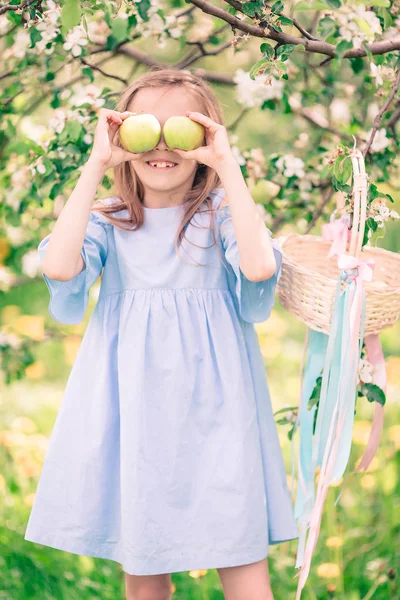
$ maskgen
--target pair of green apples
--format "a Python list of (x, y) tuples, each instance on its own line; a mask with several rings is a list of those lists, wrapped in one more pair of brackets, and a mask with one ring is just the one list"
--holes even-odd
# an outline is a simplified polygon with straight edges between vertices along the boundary
[[(153, 149), (158, 143), (160, 139), (162, 130), (160, 122), (154, 115), (146, 113), (132, 115), (125, 119), (119, 129), (119, 135), (122, 146), (127, 150), (134, 153), (146, 152)], [(203, 125), (185, 116), (172, 116), (166, 120), (163, 129), (164, 139), (170, 150), (175, 148), (187, 151), (192, 150), (202, 145), (205, 133)]]

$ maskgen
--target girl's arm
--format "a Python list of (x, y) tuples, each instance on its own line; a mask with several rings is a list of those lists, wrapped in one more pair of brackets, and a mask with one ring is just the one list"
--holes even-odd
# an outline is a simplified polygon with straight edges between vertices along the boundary
[(107, 169), (127, 160), (137, 159), (142, 155), (128, 152), (113, 144), (113, 139), (117, 130), (125, 119), (134, 113), (128, 112), (120, 113), (116, 111), (101, 109), (94, 137), (94, 142), (91, 154), (72, 193), (65, 204), (53, 228), (42, 265), (42, 270), (49, 278), (61, 281), (68, 281), (81, 272), (85, 265), (81, 255), (81, 251), (89, 219), (91, 206), (98, 186), (101, 182)]
[(265, 225), (243, 177), (238, 163), (234, 157), (230, 145), (226, 129), (222, 124), (215, 122), (207, 116), (201, 113), (193, 111), (187, 111), (185, 115), (205, 126), (205, 144), (191, 151), (183, 151), (179, 149), (174, 149), (182, 158), (190, 160), (194, 159), (214, 169), (218, 174), (229, 202), (240, 260), (240, 269), (247, 279), (255, 282), (269, 280), (274, 274), (277, 267), (269, 232)]
[(253, 199), (241, 172), (240, 166), (236, 160), (221, 162), (217, 169), (216, 169), (229, 202), (233, 225), (235, 232), (240, 259), (240, 269), (249, 281), (263, 281), (273, 276), (276, 270), (276, 262), (269, 232), (264, 223), (256, 204)]

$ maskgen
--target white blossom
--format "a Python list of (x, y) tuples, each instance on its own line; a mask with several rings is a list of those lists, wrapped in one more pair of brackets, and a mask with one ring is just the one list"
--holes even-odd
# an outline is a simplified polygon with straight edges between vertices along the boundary
[(236, 96), (239, 104), (249, 107), (261, 106), (267, 99), (281, 98), (283, 93), (284, 83), (276, 78), (271, 77), (271, 83), (267, 85), (265, 82), (265, 75), (256, 75), (254, 80), (251, 79), (249, 73), (241, 69), (237, 69), (233, 78), (233, 80), (236, 84)]
[(383, 85), (384, 81), (391, 81), (394, 79), (395, 73), (394, 69), (381, 65), (377, 65), (373, 62), (370, 62), (370, 68), (372, 77), (374, 77), (376, 81), (376, 85), (379, 86)]
[(25, 188), (28, 184), (30, 180), (30, 173), (28, 165), (23, 165), (14, 172), (11, 177), (11, 186), (14, 191), (18, 191)]
[(26, 230), (22, 227), (16, 227), (9, 225), (6, 228), (6, 234), (8, 239), (13, 247), (16, 247), (21, 245), (28, 240), (28, 235)]
[(92, 84), (85, 85), (87, 86), (81, 85), (76, 86), (74, 95), (70, 99), (71, 104), (74, 106), (80, 106), (84, 104), (89, 104), (92, 106), (99, 107), (103, 106), (105, 102), (105, 98), (100, 98), (101, 90), (96, 86)]
[(25, 57), (27, 50), (31, 44), (29, 32), (24, 29), (19, 29), (14, 39), (13, 45), (6, 49), (3, 54), (3, 60), (6, 61), (13, 58), (21, 59)]
[[(371, 146), (371, 152), (379, 152), (385, 148), (389, 145), (390, 141), (386, 136), (386, 128), (381, 128), (375, 134), (373, 142)], [(372, 132), (372, 129), (370, 129), (367, 134), (367, 138), (368, 140)]]
[(382, 34), (382, 31), (379, 19), (372, 10), (368, 10), (364, 5), (350, 4), (346, 4), (333, 12), (329, 11), (324, 14), (332, 17), (339, 25), (339, 32), (342, 38), (353, 43), (353, 47), (357, 48), (361, 46), (364, 41), (369, 42), (373, 41), (376, 35)]
[(37, 250), (32, 249), (27, 252), (22, 258), (22, 272), (29, 276), (33, 278), (42, 273), (41, 262), (40, 256)]
[(357, 378), (357, 383), (361, 381), (365, 383), (373, 383), (373, 378), (374, 368), (372, 364), (368, 359), (364, 358), (359, 358), (359, 364)]
[(338, 123), (344, 123), (348, 124), (351, 119), (351, 115), (348, 103), (342, 98), (335, 98), (330, 105), (330, 109), (331, 115), (333, 122)]
[(276, 165), (282, 174), (287, 177), (295, 176), (301, 178), (305, 176), (304, 163), (302, 159), (291, 154), (286, 154), (281, 157), (276, 161)]
[(85, 29), (82, 25), (78, 25), (68, 32), (66, 37), (66, 41), (63, 45), (64, 50), (71, 51), (72, 55), (75, 57), (82, 55), (83, 47), (87, 45), (88, 41)]

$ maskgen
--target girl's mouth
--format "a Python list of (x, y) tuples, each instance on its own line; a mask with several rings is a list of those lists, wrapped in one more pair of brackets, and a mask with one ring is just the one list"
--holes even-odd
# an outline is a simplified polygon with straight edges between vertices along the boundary
[(176, 165), (178, 164), (172, 162), (156, 161), (147, 161), (146, 163), (148, 166), (154, 170), (164, 170), (172, 169), (179, 165)]

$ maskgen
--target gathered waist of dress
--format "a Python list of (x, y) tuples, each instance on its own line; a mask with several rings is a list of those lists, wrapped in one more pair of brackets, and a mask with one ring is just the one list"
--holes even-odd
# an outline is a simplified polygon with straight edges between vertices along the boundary
[(98, 300), (100, 300), (110, 296), (120, 294), (118, 295), (124, 294), (128, 292), (147, 292), (152, 293), (167, 292), (171, 293), (180, 292), (191, 292), (200, 294), (209, 293), (222, 292), (230, 295), (231, 293), (229, 287), (219, 287), (215, 288), (203, 287), (177, 287), (173, 288), (169, 287), (156, 287), (158, 286), (148, 287), (139, 286), (137, 287), (131, 287), (120, 290), (112, 291), (108, 291), (100, 292)]

